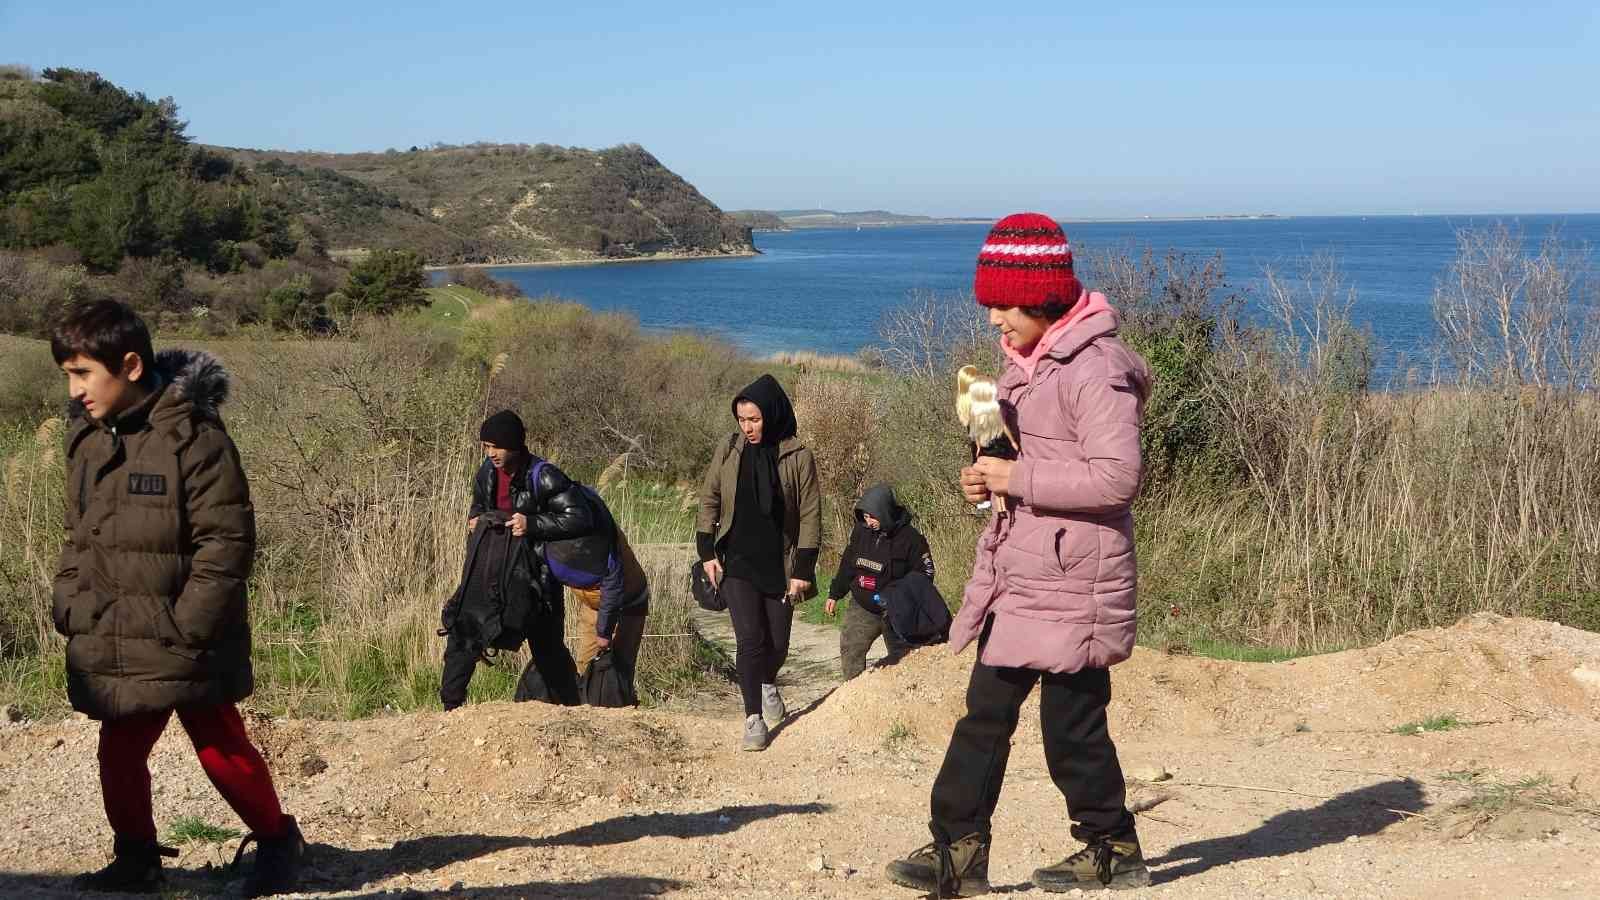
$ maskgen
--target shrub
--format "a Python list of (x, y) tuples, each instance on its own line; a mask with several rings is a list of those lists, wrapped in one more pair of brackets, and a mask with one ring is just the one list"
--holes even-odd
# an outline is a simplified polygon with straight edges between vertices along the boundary
[(373, 315), (388, 315), (405, 309), (425, 307), (428, 300), (424, 291), (427, 281), (421, 256), (413, 251), (403, 250), (379, 250), (373, 252), (352, 267), (342, 292), (348, 297), (353, 311)]

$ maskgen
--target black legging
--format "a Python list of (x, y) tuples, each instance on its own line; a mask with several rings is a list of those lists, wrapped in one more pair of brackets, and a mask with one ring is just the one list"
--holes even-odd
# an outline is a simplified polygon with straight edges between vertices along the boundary
[(746, 716), (761, 713), (761, 684), (776, 684), (776, 677), (786, 658), (794, 609), (779, 595), (762, 595), (749, 580), (726, 576), (720, 590), (727, 603), (736, 639), (736, 664)]

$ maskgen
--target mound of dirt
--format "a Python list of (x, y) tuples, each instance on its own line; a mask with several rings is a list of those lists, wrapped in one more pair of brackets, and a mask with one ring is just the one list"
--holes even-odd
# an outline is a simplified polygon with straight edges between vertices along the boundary
[[(1112, 730), (1117, 737), (1164, 736), (1263, 736), (1305, 731), (1389, 731), (1403, 724), (1446, 714), (1470, 723), (1518, 718), (1600, 718), (1600, 681), (1584, 674), (1600, 670), (1600, 635), (1537, 620), (1479, 614), (1450, 627), (1411, 632), (1374, 647), (1276, 663), (1240, 663), (1171, 655), (1142, 648), (1113, 672)], [(964, 693), (975, 653), (971, 648), (956, 658), (944, 646), (915, 651), (898, 665), (874, 670), (842, 686), (792, 729), (795, 736), (814, 746), (876, 746), (888, 740), (914, 737), (925, 744), (942, 744), (964, 709)], [(1039, 741), (1037, 691), (1023, 708), (1017, 742)]]
[(387, 820), (403, 828), (469, 824), (510, 806), (525, 811), (595, 799), (624, 804), (646, 803), (684, 794), (696, 769), (687, 764), (697, 756), (675, 724), (660, 716), (614, 710), (561, 708), (542, 703), (477, 705), (462, 713), (436, 713), (338, 723), (252, 718), (250, 729), (274, 771), (300, 777), (301, 787), (343, 783), (363, 786), (349, 793), (342, 812), (351, 818)]

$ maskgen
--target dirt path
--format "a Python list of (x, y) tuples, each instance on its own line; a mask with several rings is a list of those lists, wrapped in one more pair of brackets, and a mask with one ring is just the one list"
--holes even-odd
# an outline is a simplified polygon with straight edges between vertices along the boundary
[[(289, 805), (316, 846), (306, 887), (321, 896), (485, 897), (912, 898), (880, 878), (884, 863), (926, 841), (927, 791), (961, 701), (971, 660), (934, 647), (845, 684), (780, 729), (765, 754), (741, 753), (724, 720), (679, 712), (561, 709), (539, 704), (497, 704), (352, 722), (250, 720)], [(1227, 663), (1141, 651), (1116, 670), (1112, 721), (1156, 884), (1135, 897), (1600, 897), (1600, 636), (1535, 621), (1476, 617), (1451, 628), (1412, 633), (1370, 649), (1275, 664)], [(73, 721), (0, 726), (0, 896), (63, 896), (66, 876), (100, 864), (110, 843), (94, 780), (95, 726)], [(1025, 709), (994, 827), (993, 881), (1012, 897), (1044, 897), (1026, 884), (1030, 871), (1072, 850), (1064, 809), (1041, 760), (1035, 702)], [(153, 758), (158, 820), (165, 830), (180, 816), (236, 824), (201, 773), (181, 732), (171, 730)], [(239, 884), (219, 869), (237, 842), (185, 845), (172, 877), (175, 896), (225, 896)], [(1396, 727), (1430, 721), (1439, 729), (1404, 735)]]
[[(801, 711), (818, 702), (841, 683), (839, 640), (840, 631), (836, 627), (805, 622), (796, 618), (792, 625), (788, 656), (779, 677), (779, 687), (790, 710)], [(696, 633), (719, 649), (730, 663), (735, 659), (735, 639), (730, 617), (727, 612), (715, 613), (696, 608), (693, 613), (693, 626)], [(882, 660), (886, 652), (881, 638), (868, 653), (869, 667)], [(736, 719), (739, 709), (736, 704), (728, 708), (729, 716)]]

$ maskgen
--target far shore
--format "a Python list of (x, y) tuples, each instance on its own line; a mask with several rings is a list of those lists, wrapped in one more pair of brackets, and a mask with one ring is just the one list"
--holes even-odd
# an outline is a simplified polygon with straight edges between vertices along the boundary
[(539, 260), (481, 263), (457, 263), (425, 266), (425, 271), (442, 271), (459, 268), (560, 267), (631, 263), (667, 262), (747, 258), (761, 255), (759, 250), (728, 253), (699, 254), (660, 253), (634, 257), (614, 258)]

